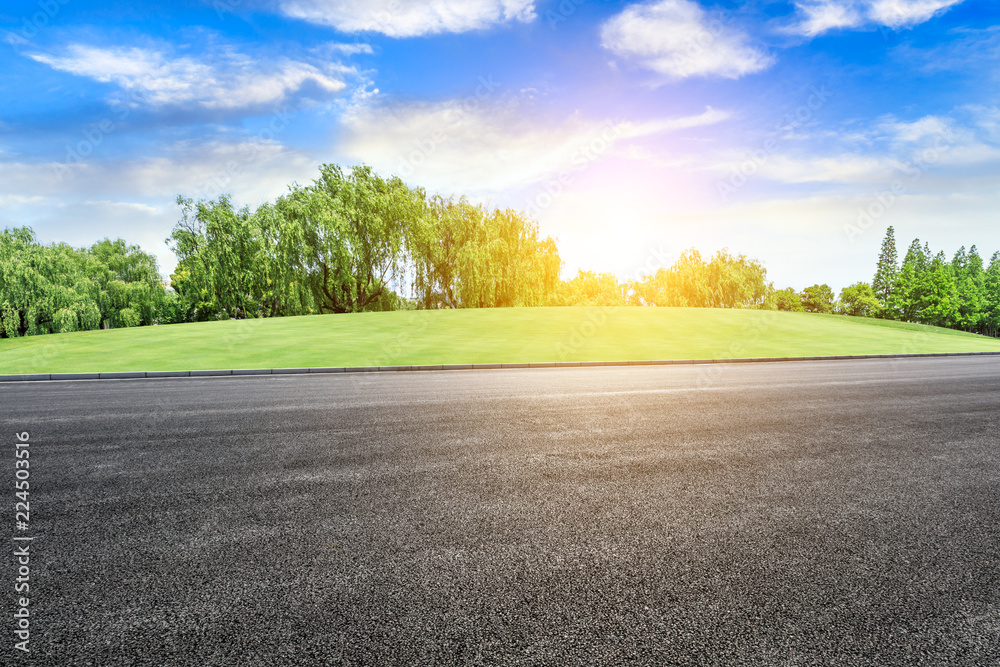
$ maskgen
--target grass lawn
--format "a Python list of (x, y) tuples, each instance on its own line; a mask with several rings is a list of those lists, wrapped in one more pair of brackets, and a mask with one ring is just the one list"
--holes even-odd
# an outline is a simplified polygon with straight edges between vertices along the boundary
[(556, 308), (416, 311), (211, 322), (63, 334), (0, 340), (0, 374), (355, 366), (572, 361), (684, 359), (1000, 351), (1000, 340), (933, 327), (842, 316), (762, 311), (635, 307), (631, 308)]

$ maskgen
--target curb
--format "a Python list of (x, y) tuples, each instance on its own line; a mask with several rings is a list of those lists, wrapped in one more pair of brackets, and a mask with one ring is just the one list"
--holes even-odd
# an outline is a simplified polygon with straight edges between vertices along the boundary
[(859, 355), (717, 359), (556, 362), (466, 364), (400, 366), (254, 369), (124, 372), (28, 374), (0, 375), (0, 382), (76, 380), (142, 379), (163, 378), (310, 374), (470, 370), (560, 368), (571, 368), (617, 366), (647, 366), (790, 362), (799, 361), (823, 361), (980, 356), (1000, 356), (1000, 351), (982, 352), (904, 354), (884, 355)]

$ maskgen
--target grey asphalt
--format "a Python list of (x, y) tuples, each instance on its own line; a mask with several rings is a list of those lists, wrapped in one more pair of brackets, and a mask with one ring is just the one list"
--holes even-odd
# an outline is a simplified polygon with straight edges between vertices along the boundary
[[(3, 664), (64, 665), (614, 665), (1000, 665), (1000, 357), (736, 365), (512, 370), (17, 383), (0, 386), (0, 414), (4, 435), (0, 483), (13, 525), (14, 431), (31, 433), (31, 654), (15, 653), (12, 633), (4, 632)], [(8, 555), (0, 568), (7, 624), (14, 606), (14, 559)]]

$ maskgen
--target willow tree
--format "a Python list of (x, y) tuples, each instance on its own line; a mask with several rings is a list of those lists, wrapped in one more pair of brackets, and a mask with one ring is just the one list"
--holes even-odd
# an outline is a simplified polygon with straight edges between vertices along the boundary
[(422, 223), (413, 235), (412, 248), (416, 269), (418, 300), (425, 307), (445, 306), (455, 308), (539, 306), (549, 302), (558, 289), (562, 263), (554, 241), (548, 237), (542, 238), (535, 222), (522, 212), (509, 209), (488, 211), (465, 200), (433, 198), (429, 201)]
[(24, 227), (0, 231), (0, 336), (7, 337), (86, 330), (104, 327), (139, 326), (155, 322), (164, 297), (155, 258), (120, 240), (104, 240), (87, 249), (77, 249), (63, 243), (43, 245), (38, 243), (31, 229)]
[(397, 178), (383, 179), (367, 167), (355, 167), (347, 175), (339, 166), (323, 165), (319, 179), (309, 186), (297, 186), (276, 204), (286, 223), (280, 241), (280, 253), (309, 288), (321, 313), (342, 313), (393, 309), (399, 300), (389, 283), (402, 280), (406, 261), (406, 244), (409, 228), (422, 214), (422, 198)]
[(224, 195), (215, 200), (195, 202), (179, 196), (177, 200), (182, 209), (182, 218), (174, 228), (168, 241), (179, 260), (171, 281), (190, 319), (203, 320), (221, 317), (248, 318), (296, 315), (311, 312), (312, 300), (302, 287), (303, 280), (293, 272), (293, 259), (282, 255), (282, 239), (289, 234), (287, 222), (272, 204), (266, 203), (252, 211), (247, 207), (235, 210), (229, 197)]
[(645, 305), (683, 307), (718, 308), (763, 308), (774, 287), (766, 280), (766, 270), (760, 262), (742, 255), (732, 255), (726, 250), (720, 250), (707, 262), (695, 248), (684, 251), (670, 268), (662, 269), (632, 284), (634, 302)]

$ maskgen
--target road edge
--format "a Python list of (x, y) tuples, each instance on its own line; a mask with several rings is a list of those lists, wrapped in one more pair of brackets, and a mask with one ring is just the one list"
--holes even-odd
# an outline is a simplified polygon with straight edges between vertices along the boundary
[(900, 354), (749, 358), (662, 360), (503, 363), (477, 364), (457, 364), (390, 366), (304, 368), (153, 371), (78, 373), (18, 374), (0, 375), (0, 382), (135, 379), (266, 375), (319, 374), (383, 372), (476, 370), (592, 367), (611, 366), (652, 366), (737, 363), (760, 363), (810, 361), (824, 361), (980, 356), (1000, 356), (1000, 351)]

